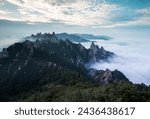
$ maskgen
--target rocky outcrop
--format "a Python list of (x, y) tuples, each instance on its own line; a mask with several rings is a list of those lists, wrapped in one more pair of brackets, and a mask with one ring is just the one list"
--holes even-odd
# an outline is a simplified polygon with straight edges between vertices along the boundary
[(129, 82), (129, 81), (124, 74), (117, 70), (113, 71), (112, 71), (108, 69), (104, 70), (106, 71), (102, 70), (90, 69), (88, 74), (93, 78), (96, 82), (106, 84), (110, 83), (121, 82), (125, 81)]
[(103, 70), (99, 71), (99, 73), (95, 76), (94, 80), (97, 82), (101, 83), (105, 83), (105, 84), (113, 81), (113, 77), (112, 72), (108, 69), (104, 70), (106, 71), (101, 71)]
[(39, 33), (35, 34), (37, 35), (32, 34), (31, 36), (28, 36), (22, 39), (26, 40), (34, 41), (38, 40), (44, 42), (48, 40), (50, 40), (52, 42), (59, 42), (59, 40), (56, 36), (54, 31), (52, 34), (48, 33), (43, 33), (45, 34)]
[(108, 57), (113, 57), (115, 54), (111, 52), (105, 50), (103, 47), (99, 48), (97, 44), (96, 46), (93, 41), (90, 47), (89, 52), (90, 62), (99, 62), (101, 60), (108, 60)]
[(4, 48), (2, 52), (0, 52), (0, 59), (5, 58), (7, 58), (9, 56), (8, 53), (7, 49)]

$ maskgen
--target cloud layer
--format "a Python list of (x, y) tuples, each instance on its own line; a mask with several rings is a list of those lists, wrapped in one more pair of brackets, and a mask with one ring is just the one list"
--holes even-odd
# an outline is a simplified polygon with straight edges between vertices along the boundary
[[(15, 21), (24, 21), (28, 23), (49, 22), (53, 23), (54, 22), (63, 23), (72, 25), (87, 26), (96, 26), (109, 27), (118, 26), (135, 25), (139, 24), (146, 25), (150, 25), (149, 21), (150, 19), (150, 8), (146, 5), (150, 4), (147, 0), (143, 0), (140, 4), (138, 0), (133, 0), (133, 2), (126, 2), (129, 0), (125, 0), (122, 2), (114, 2), (114, 0), (5, 0), (1, 0), (0, 9), (0, 19), (3, 19)], [(133, 3), (138, 3), (136, 7)]]
[[(114, 39), (110, 41), (97, 41), (97, 44), (100, 46), (104, 46), (104, 48), (117, 54), (117, 57), (113, 58), (115, 59), (110, 59), (110, 62), (102, 62), (102, 61), (98, 63), (92, 64), (91, 63), (90, 67), (101, 70), (100, 69), (104, 70), (107, 68), (111, 69), (109, 70), (113, 70), (117, 69), (124, 73), (127, 77), (131, 81), (134, 83), (145, 83), (146, 85), (150, 85), (150, 62), (149, 64), (150, 58), (150, 47), (149, 49), (150, 40), (147, 38), (142, 37), (138, 38), (128, 38), (123, 37), (121, 38)], [(88, 48), (90, 44), (88, 43), (82, 43)]]

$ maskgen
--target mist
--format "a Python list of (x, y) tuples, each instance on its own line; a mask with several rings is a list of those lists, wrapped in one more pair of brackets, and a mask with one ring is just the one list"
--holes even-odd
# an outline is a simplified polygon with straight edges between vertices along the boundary
[(3, 48), (6, 48), (11, 45), (15, 43), (23, 41), (22, 40), (22, 38), (14, 36), (9, 37), (1, 38), (0, 39), (0, 50), (1, 52)]
[[(150, 49), (149, 45), (150, 43), (150, 39), (142, 37), (128, 38), (124, 38), (126, 37), (121, 38), (117, 37), (112, 40), (109, 41), (95, 40), (97, 45), (102, 46), (107, 50), (115, 53), (117, 56), (112, 59), (110, 59), (110, 62), (102, 62), (104, 61), (97, 62), (93, 64), (90, 64), (90, 68), (94, 68), (100, 70), (104, 70), (107, 68), (113, 71), (114, 70), (116, 69), (124, 73), (127, 78), (132, 82), (136, 84), (139, 83), (137, 84), (143, 83), (147, 85), (150, 85), (150, 62), (149, 64), (150, 58)], [(87, 48), (91, 47), (90, 46), (90, 43), (81, 43)]]

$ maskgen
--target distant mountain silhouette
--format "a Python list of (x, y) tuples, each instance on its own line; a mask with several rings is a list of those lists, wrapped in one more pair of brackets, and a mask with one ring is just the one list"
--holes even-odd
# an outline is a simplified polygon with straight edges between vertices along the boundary
[(75, 34), (61, 33), (55, 35), (60, 39), (64, 40), (68, 39), (73, 42), (87, 42), (88, 40)]
[[(54, 33), (56, 38), (57, 37), (58, 40), (65, 40), (63, 41), (68, 40), (69, 40), (73, 42), (85, 42), (89, 41), (85, 39), (74, 34), (69, 34), (65, 33), (55, 34), (53, 31), (53, 35)], [(32, 34), (33, 35), (23, 38), (26, 40), (30, 40), (34, 41), (38, 39), (41, 40), (47, 40), (45, 39), (49, 40), (48, 39), (51, 40), (53, 40), (51, 38), (51, 34), (50, 33), (46, 33), (42, 34), (43, 33), (37, 33), (36, 35)]]
[(88, 39), (93, 39), (106, 40), (111, 40), (112, 38), (112, 37), (101, 35), (102, 36), (96, 35), (96, 36), (92, 34), (74, 34), (76, 35), (83, 38)]

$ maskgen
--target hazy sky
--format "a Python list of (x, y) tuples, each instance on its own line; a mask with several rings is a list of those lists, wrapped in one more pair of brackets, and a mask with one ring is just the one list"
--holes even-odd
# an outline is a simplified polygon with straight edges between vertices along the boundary
[(53, 32), (51, 31), (60, 32), (70, 32), (75, 33), (79, 32), (84, 33), (88, 33), (108, 35), (117, 35), (118, 33), (126, 35), (128, 33), (132, 35), (135, 33), (136, 34), (143, 32), (145, 34), (150, 31), (150, 0), (0, 0), (0, 31), (2, 35), (6, 36), (12, 33), (16, 34), (17, 33), (21, 35), (32, 33), (39, 32)]

